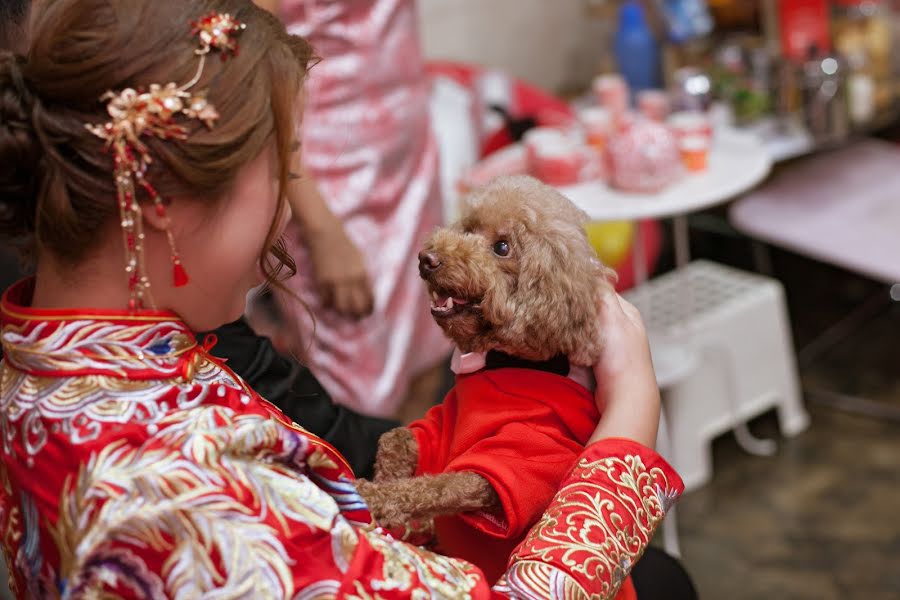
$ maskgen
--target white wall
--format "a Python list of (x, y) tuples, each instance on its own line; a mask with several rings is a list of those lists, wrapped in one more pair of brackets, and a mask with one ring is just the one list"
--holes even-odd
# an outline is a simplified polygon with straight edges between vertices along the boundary
[(587, 0), (419, 0), (423, 42), (426, 57), (461, 60), (500, 68), (552, 91), (580, 89), (602, 68), (608, 68), (608, 24), (590, 13)]

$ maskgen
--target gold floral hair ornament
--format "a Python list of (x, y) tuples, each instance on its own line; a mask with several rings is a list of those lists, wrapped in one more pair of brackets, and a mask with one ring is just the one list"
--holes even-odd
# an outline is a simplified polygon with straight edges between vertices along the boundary
[[(154, 203), (156, 213), (162, 218), (167, 218), (164, 201), (145, 177), (152, 160), (149, 149), (143, 141), (147, 136), (163, 140), (176, 139), (183, 140), (188, 138), (188, 128), (176, 120), (181, 117), (202, 122), (208, 128), (212, 129), (219, 115), (214, 106), (206, 100), (205, 92), (191, 91), (202, 76), (207, 56), (213, 51), (219, 51), (223, 61), (239, 52), (236, 36), (247, 27), (230, 15), (214, 12), (191, 23), (191, 34), (200, 41), (196, 52), (200, 59), (194, 78), (182, 85), (171, 82), (165, 85), (152, 84), (145, 90), (128, 88), (118, 92), (109, 91), (99, 99), (105, 103), (111, 120), (102, 125), (86, 124), (87, 130), (106, 141), (106, 148), (113, 153), (115, 179), (126, 257), (126, 270), (130, 295), (129, 310), (138, 310), (146, 305), (154, 306), (144, 259), (144, 242), (143, 219), (135, 190), (142, 189)], [(189, 279), (176, 247), (171, 229), (168, 224), (165, 229), (173, 263), (173, 286), (180, 287), (186, 285)]]

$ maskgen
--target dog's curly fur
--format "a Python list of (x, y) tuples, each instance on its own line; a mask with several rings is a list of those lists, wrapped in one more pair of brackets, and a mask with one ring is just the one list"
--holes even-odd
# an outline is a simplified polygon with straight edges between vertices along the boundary
[[(455, 225), (437, 230), (426, 243), (420, 257), (420, 272), (438, 306), (432, 310), (437, 322), (463, 352), (499, 351), (528, 360), (543, 361), (563, 353), (574, 365), (593, 365), (602, 347), (598, 327), (599, 294), (609, 292), (614, 274), (600, 263), (583, 230), (588, 216), (560, 193), (528, 176), (502, 177), (468, 197), (463, 218)], [(427, 477), (410, 477), (415, 473), (418, 455), (411, 432), (402, 428), (385, 434), (379, 442), (375, 483), (360, 482), (360, 491), (382, 524), (401, 525), (412, 519), (425, 519), (468, 511), (496, 509), (499, 505), (496, 493), (485, 479), (471, 473), (450, 473)], [(442, 311), (446, 298), (453, 298), (452, 309)]]
[[(440, 269), (426, 275), (429, 291), (467, 299), (477, 304), (462, 307), (461, 314), (437, 319), (447, 335), (456, 342), (463, 352), (497, 350), (529, 360), (546, 360), (557, 354), (566, 354), (575, 365), (592, 365), (600, 350), (600, 338), (596, 335), (598, 282), (607, 282), (612, 272), (601, 265), (584, 232), (587, 215), (557, 191), (530, 177), (520, 176), (499, 179), (469, 197), (464, 217), (453, 226), (438, 230), (426, 243), (424, 253), (436, 255), (441, 263)], [(492, 250), (493, 244), (504, 240), (511, 246), (508, 257), (498, 257)]]

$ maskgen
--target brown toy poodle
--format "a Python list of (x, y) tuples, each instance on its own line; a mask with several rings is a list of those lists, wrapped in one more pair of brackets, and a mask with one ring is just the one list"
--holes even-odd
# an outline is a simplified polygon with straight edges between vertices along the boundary
[(531, 177), (503, 177), (468, 197), (463, 217), (457, 224), (435, 231), (420, 254), (420, 272), (432, 297), (432, 316), (458, 347), (453, 360), (458, 382), (445, 400), (422, 420), (384, 435), (380, 440), (374, 482), (358, 481), (358, 487), (381, 525), (409, 528), (411, 524), (436, 522), (438, 543), (443, 551), (473, 560), (487, 572), (501, 570), (511, 548), (539, 517), (592, 431), (598, 417), (589, 381), (576, 377), (594, 363), (602, 347), (598, 327), (598, 294), (611, 292), (610, 271), (601, 265), (583, 230), (587, 216), (560, 193)]

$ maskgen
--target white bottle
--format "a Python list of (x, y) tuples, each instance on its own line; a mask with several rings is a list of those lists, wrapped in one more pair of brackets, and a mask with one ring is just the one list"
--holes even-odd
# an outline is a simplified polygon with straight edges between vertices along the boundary
[(851, 122), (856, 126), (863, 126), (869, 124), (874, 119), (876, 104), (875, 98), (876, 92), (875, 80), (865, 70), (866, 59), (863, 53), (854, 53), (848, 60), (851, 71), (847, 81), (848, 109)]

